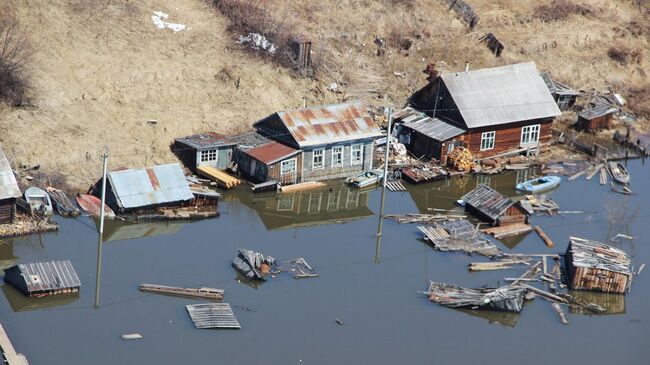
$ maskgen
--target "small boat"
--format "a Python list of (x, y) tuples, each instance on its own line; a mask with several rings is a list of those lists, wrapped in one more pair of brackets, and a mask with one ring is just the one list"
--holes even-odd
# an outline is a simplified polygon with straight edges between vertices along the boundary
[(618, 183), (625, 185), (629, 184), (630, 180), (630, 176), (628, 172), (624, 166), (620, 163), (614, 162), (608, 162), (608, 168), (613, 180)]
[(47, 192), (39, 188), (35, 187), (30, 187), (25, 191), (24, 195), (26, 201), (30, 207), (32, 213), (37, 213), (37, 214), (50, 216), (53, 215), (53, 210), (52, 203), (50, 197)]
[[(82, 210), (96, 217), (100, 216), (100, 208), (102, 204), (100, 199), (92, 195), (86, 194), (77, 194), (76, 200)], [(111, 208), (104, 203), (104, 212), (105, 218), (114, 218), (115, 214)]]
[(561, 177), (557, 176), (551, 175), (537, 178), (522, 182), (516, 185), (517, 190), (529, 192), (534, 193), (554, 188), (558, 186), (561, 181)]
[(365, 171), (355, 176), (346, 179), (346, 183), (347, 183), (355, 187), (361, 188), (373, 185), (378, 183), (383, 177), (383, 171), (380, 169), (375, 169), (373, 170)]

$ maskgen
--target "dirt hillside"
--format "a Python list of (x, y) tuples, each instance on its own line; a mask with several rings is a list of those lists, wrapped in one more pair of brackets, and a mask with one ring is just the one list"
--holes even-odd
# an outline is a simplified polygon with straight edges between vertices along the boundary
[[(5, 0), (5, 5), (16, 13), (34, 54), (30, 67), (34, 91), (33, 107), (21, 108), (0, 107), (0, 144), (15, 164), (40, 165), (42, 170), (64, 173), (73, 186), (86, 186), (99, 175), (101, 150), (106, 145), (111, 151), (110, 168), (135, 167), (175, 160), (168, 147), (174, 137), (205, 131), (236, 132), (248, 128), (252, 122), (277, 110), (301, 106), (304, 97), (308, 105), (360, 98), (373, 104), (401, 106), (411, 92), (425, 84), (423, 71), (428, 62), (436, 62), (441, 70), (461, 70), (467, 60), (473, 69), (533, 60), (540, 70), (548, 70), (557, 79), (584, 90), (613, 88), (629, 97), (643, 89), (650, 90), (646, 72), (650, 69), (648, 8), (639, 1), (592, 0), (588, 2), (526, 0), (470, 1), (481, 20), (473, 31), (440, 0), (371, 0), (297, 1), (268, 0), (257, 3), (267, 14), (294, 33), (306, 34), (314, 40), (314, 58), (319, 64), (314, 78), (296, 77), (291, 71), (236, 44), (237, 35), (230, 27), (230, 20), (203, 0), (180, 0), (172, 2), (160, 0), (73, 0), (49, 2), (34, 0)], [(496, 58), (478, 39), (489, 30), (506, 46), (501, 58)], [(165, 21), (187, 25), (188, 29), (178, 32), (154, 27), (151, 17), (156, 10), (170, 15)], [(379, 54), (375, 39), (381, 38), (386, 46)], [(334, 82), (337, 86), (336, 93), (327, 89)], [(638, 105), (650, 101), (637, 96)], [(559, 13), (552, 10), (569, 5)], [(546, 4), (552, 11), (539, 8)]]

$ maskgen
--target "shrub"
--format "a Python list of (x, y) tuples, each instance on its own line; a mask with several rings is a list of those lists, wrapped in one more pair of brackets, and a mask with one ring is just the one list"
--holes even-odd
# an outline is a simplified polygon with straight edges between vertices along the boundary
[(27, 66), (29, 58), (29, 53), (27, 47), (27, 43), (19, 27), (18, 21), (12, 14), (5, 10), (0, 9), (0, 100), (8, 103), (13, 106), (21, 106), (29, 104), (30, 84), (27, 72)]
[(638, 49), (633, 49), (621, 46), (613, 46), (608, 49), (607, 54), (611, 59), (624, 66), (629, 64), (640, 63), (642, 60), (642, 52)]
[(585, 16), (594, 15), (595, 11), (590, 5), (582, 3), (578, 5), (570, 0), (553, 0), (550, 4), (537, 6), (534, 12), (534, 17), (544, 21), (556, 21), (563, 20), (574, 14)]

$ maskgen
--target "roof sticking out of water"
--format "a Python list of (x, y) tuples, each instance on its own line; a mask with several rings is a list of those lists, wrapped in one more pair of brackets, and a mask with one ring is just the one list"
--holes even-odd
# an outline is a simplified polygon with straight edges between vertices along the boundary
[(179, 202), (192, 199), (193, 195), (186, 180), (181, 167), (178, 163), (154, 166), (149, 168), (112, 171), (107, 174), (113, 191), (117, 199), (118, 204), (121, 208), (128, 209), (168, 203)]
[(0, 148), (0, 200), (5, 199), (21, 197), (21, 193), (19, 188), (14, 174), (10, 164), (4, 152)]
[(17, 267), (20, 272), (22, 278), (25, 282), (28, 292), (33, 293), (55, 291), (63, 289), (80, 288), (80, 281), (70, 261), (66, 260), (64, 261), (54, 261), (20, 264), (4, 271), (13, 270)]
[(495, 221), (510, 207), (516, 202), (486, 185), (482, 184), (478, 186), (478, 187), (471, 191), (461, 198), (465, 203), (479, 211)]
[(485, 69), (463, 72), (442, 73), (441, 77), (450, 93), (466, 124), (470, 128), (475, 128), (557, 116), (561, 113), (547, 86), (538, 73), (534, 62), (529, 62)]

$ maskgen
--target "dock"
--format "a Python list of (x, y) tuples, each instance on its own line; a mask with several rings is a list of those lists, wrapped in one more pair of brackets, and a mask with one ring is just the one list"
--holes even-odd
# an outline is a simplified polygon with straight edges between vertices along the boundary
[(25, 356), (21, 354), (16, 352), (9, 338), (2, 325), (0, 323), (0, 346), (4, 359), (4, 363), (11, 365), (27, 365), (29, 364)]
[(209, 328), (241, 329), (241, 326), (234, 314), (230, 305), (226, 303), (205, 303), (201, 304), (187, 305), (186, 308), (196, 328), (202, 329)]
[(139, 291), (148, 292), (166, 295), (186, 297), (208, 299), (221, 301), (224, 295), (224, 290), (220, 289), (201, 287), (203, 288), (185, 288), (161, 285), (153, 284), (146, 284), (144, 283), (139, 285)]
[(227, 189), (233, 188), (241, 183), (242, 181), (230, 175), (223, 171), (217, 169), (211, 166), (199, 166), (198, 169), (199, 173), (204, 176), (215, 182), (220, 186)]

